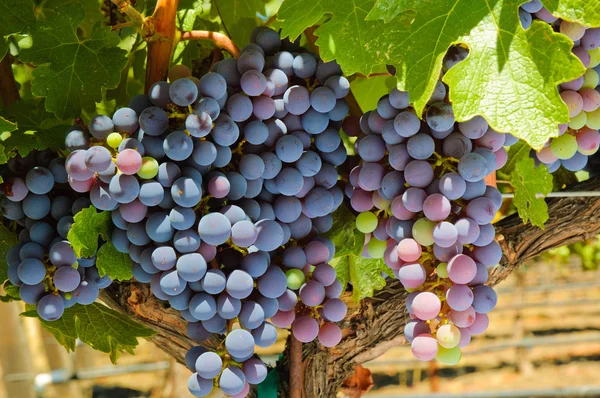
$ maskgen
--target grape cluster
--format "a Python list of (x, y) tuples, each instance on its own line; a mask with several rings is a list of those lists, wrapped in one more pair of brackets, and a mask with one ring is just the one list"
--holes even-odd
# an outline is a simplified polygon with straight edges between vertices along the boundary
[(66, 309), (77, 303), (84, 305), (92, 304), (98, 297), (100, 289), (108, 287), (112, 282), (108, 275), (101, 278), (95, 264), (95, 256), (88, 258), (77, 258), (67, 236), (73, 222), (73, 215), (91, 204), (89, 199), (68, 189), (68, 180), (64, 158), (60, 158), (50, 151), (35, 151), (24, 157), (16, 157), (9, 160), (7, 164), (0, 167), (0, 173), (5, 181), (0, 186), (0, 212), (5, 218), (16, 222), (19, 233), (19, 243), (8, 250), (6, 257), (9, 281), (19, 288), (20, 297), (26, 303), (36, 305), (37, 312), (43, 320), (52, 321), (59, 319)]
[[(405, 327), (404, 333), (418, 359), (427, 361), (435, 358), (446, 364), (456, 363), (461, 355), (460, 349), (469, 343), (471, 335), (483, 333), (488, 325), (487, 313), (495, 307), (497, 298), (493, 289), (484, 285), (488, 277), (488, 268), (496, 266), (501, 259), (502, 251), (498, 243), (494, 241), (495, 231), (491, 223), (502, 202), (501, 194), (495, 187), (487, 186), (483, 178), (503, 166), (507, 159), (506, 148), (518, 141), (512, 135), (499, 133), (490, 128), (484, 118), (478, 117), (456, 124), (452, 108), (446, 97), (446, 86), (440, 81), (427, 107), (424, 120), (420, 120), (410, 106), (408, 93), (395, 89), (380, 99), (375, 110), (366, 113), (359, 122), (363, 134), (359, 134), (354, 147), (361, 161), (350, 173), (345, 192), (357, 214), (356, 227), (366, 235), (363, 256), (383, 259), (409, 292), (407, 307), (412, 319)], [(466, 50), (456, 47), (444, 62), (446, 70), (465, 57)], [(358, 135), (351, 129), (345, 129), (352, 135)]]
[(575, 45), (572, 51), (581, 61), (587, 69), (584, 75), (572, 81), (560, 85), (561, 97), (568, 107), (570, 121), (566, 124), (559, 125), (559, 136), (549, 140), (544, 148), (538, 152), (531, 152), (537, 161), (547, 165), (550, 172), (554, 172), (561, 166), (570, 171), (578, 171), (584, 169), (588, 161), (588, 157), (598, 151), (600, 144), (600, 87), (599, 83), (600, 61), (600, 28), (587, 28), (575, 22), (564, 21), (553, 16), (542, 4), (540, 0), (533, 0), (521, 5), (519, 12), (521, 23), (526, 30), (530, 26), (534, 17), (550, 24), (558, 31), (564, 34), (574, 41)]
[(92, 118), (87, 130), (73, 130), (67, 136), (66, 145), (71, 151), (65, 163), (72, 188), (79, 192), (88, 191), (91, 203), (100, 210), (111, 211), (113, 246), (133, 259), (133, 274), (138, 281), (151, 284), (153, 295), (166, 301), (186, 319), (188, 336), (199, 343), (217, 335), (223, 350), (216, 353), (194, 346), (185, 359), (193, 372), (188, 387), (194, 396), (206, 396), (213, 389), (213, 378), (225, 394), (244, 397), (251, 385), (259, 383), (266, 377), (266, 365), (254, 356), (254, 346), (268, 347), (276, 341), (276, 327), (290, 328), (297, 339), (305, 343), (317, 339), (326, 347), (337, 345), (343, 334), (335, 323), (345, 318), (346, 306), (339, 298), (343, 289), (330, 262), (336, 252), (332, 242), (318, 235), (332, 228), (332, 214), (343, 201), (343, 190), (338, 185), (338, 167), (348, 156), (338, 132), (349, 109), (345, 99), (350, 85), (335, 62), (325, 63), (265, 26), (253, 31), (251, 43), (242, 50), (239, 59), (227, 58), (213, 65), (210, 72), (198, 79), (183, 64), (170, 68), (168, 81), (154, 84), (147, 95), (133, 97), (128, 107), (117, 110), (112, 117), (101, 115)]

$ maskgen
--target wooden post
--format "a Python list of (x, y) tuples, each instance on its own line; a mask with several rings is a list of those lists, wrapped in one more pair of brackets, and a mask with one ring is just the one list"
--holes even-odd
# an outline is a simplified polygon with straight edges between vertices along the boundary
[[(56, 340), (54, 336), (42, 328), (40, 323), (39, 328), (41, 332), (41, 336), (48, 363), (51, 371), (62, 369), (65, 369), (71, 372), (74, 372), (74, 365), (75, 357), (70, 355)], [(81, 390), (76, 382), (69, 382), (71, 383), (56, 384), (51, 387), (58, 397), (82, 398)]]

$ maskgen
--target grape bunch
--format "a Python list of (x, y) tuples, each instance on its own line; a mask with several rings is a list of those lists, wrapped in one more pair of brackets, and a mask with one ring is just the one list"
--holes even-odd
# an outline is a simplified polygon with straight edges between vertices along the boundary
[(600, 28), (587, 28), (575, 22), (564, 21), (553, 16), (542, 4), (540, 0), (533, 0), (521, 5), (519, 12), (521, 23), (526, 30), (530, 26), (534, 17), (552, 25), (555, 30), (568, 36), (574, 43), (573, 53), (578, 57), (587, 69), (584, 75), (574, 80), (560, 85), (560, 93), (561, 97), (568, 107), (570, 121), (566, 124), (559, 125), (559, 136), (548, 141), (543, 149), (538, 152), (531, 152), (535, 160), (548, 166), (549, 172), (554, 172), (561, 166), (570, 171), (578, 171), (584, 169), (588, 161), (588, 157), (597, 152), (600, 145), (600, 89), (599, 81), (600, 65)]
[(345, 162), (347, 153), (338, 132), (349, 110), (345, 98), (350, 86), (336, 62), (325, 63), (265, 26), (254, 31), (250, 42), (236, 59), (228, 58), (213, 64), (210, 72), (198, 79), (182, 64), (169, 70), (169, 82), (154, 83), (148, 94), (133, 97), (128, 107), (117, 110), (112, 117), (98, 115), (92, 119), (87, 129), (71, 130), (65, 144), (71, 151), (65, 163), (72, 189), (89, 193), (90, 202), (99, 210), (110, 211), (114, 227), (111, 241), (116, 248), (133, 259), (133, 274), (139, 282), (150, 283), (154, 296), (166, 301), (188, 321), (187, 334), (198, 343), (215, 336), (222, 349), (218, 353), (194, 346), (185, 359), (193, 374), (188, 382), (191, 394), (204, 397), (213, 390), (213, 380), (224, 393), (233, 396), (245, 396), (251, 384), (259, 384), (266, 376), (266, 365), (254, 355), (254, 346), (268, 347), (276, 341), (276, 328), (291, 328), (293, 335), (302, 342), (318, 341), (328, 348), (341, 341), (342, 330), (335, 324), (346, 316), (346, 305), (339, 298), (343, 289), (330, 262), (336, 252), (332, 242), (318, 235), (332, 228), (332, 214), (344, 199), (336, 167)]
[(5, 181), (0, 186), (0, 212), (5, 218), (16, 222), (16, 227), (19, 232), (19, 243), (9, 249), (6, 256), (9, 280), (13, 285), (18, 286), (21, 299), (26, 303), (36, 305), (37, 312), (43, 320), (52, 321), (59, 319), (66, 309), (77, 303), (84, 305), (92, 304), (98, 297), (100, 290), (109, 286), (112, 282), (108, 275), (101, 278), (95, 264), (95, 255), (90, 258), (77, 258), (67, 236), (73, 222), (73, 215), (90, 205), (89, 199), (70, 190), (67, 183), (68, 179), (64, 159), (49, 151), (35, 151), (24, 157), (14, 157), (5, 165), (0, 166), (0, 173)]
[[(518, 141), (512, 135), (499, 133), (490, 128), (483, 118), (477, 117), (465, 122), (455, 123), (452, 106), (447, 100), (445, 84), (439, 81), (422, 122), (409, 105), (409, 94), (395, 89), (380, 99), (375, 110), (366, 113), (359, 121), (362, 132), (355, 142), (355, 149), (360, 159), (359, 164), (351, 170), (345, 192), (350, 199), (351, 207), (357, 212), (356, 227), (366, 236), (363, 256), (383, 259), (410, 294), (406, 305), (412, 319), (405, 327), (404, 333), (418, 359), (427, 361), (435, 358), (446, 364), (455, 364), (461, 356), (460, 349), (468, 344), (472, 335), (483, 333), (488, 325), (487, 313), (495, 307), (497, 298), (493, 289), (484, 285), (488, 277), (488, 268), (496, 266), (501, 259), (502, 251), (498, 243), (494, 241), (495, 231), (491, 223), (502, 202), (501, 194), (495, 187), (487, 186), (483, 178), (506, 164), (507, 153), (505, 147)], [(446, 70), (465, 56), (466, 50), (458, 48), (444, 61)]]

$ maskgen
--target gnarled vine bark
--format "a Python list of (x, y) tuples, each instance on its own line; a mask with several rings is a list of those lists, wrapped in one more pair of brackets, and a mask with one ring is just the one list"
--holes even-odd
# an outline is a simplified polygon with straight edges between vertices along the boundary
[[(345, 333), (341, 343), (333, 349), (325, 349), (316, 343), (303, 345), (304, 371), (304, 397), (334, 397), (344, 381), (352, 374), (356, 365), (369, 361), (384, 353), (388, 349), (404, 342), (402, 335), (403, 327), (409, 318), (404, 306), (407, 294), (398, 280), (390, 280), (387, 286), (372, 298), (354, 304), (346, 295), (349, 308), (347, 317), (340, 325)], [(550, 218), (543, 229), (523, 224), (516, 214), (496, 223), (497, 237), (504, 251), (501, 264), (492, 270), (488, 284), (495, 285), (505, 279), (524, 262), (549, 249), (594, 237), (600, 233), (600, 198), (559, 198), (548, 200)], [(157, 346), (182, 363), (186, 352), (194, 343), (186, 336), (185, 322), (176, 311), (152, 296), (149, 286), (133, 282), (112, 285), (101, 297), (109, 306), (124, 313), (156, 331), (157, 335), (151, 339)], [(600, 176), (570, 187), (570, 191), (581, 191), (600, 190)], [(280, 396), (288, 396), (289, 391), (287, 359), (280, 366), (281, 382), (279, 388)], [(207, 342), (208, 347), (217, 344), (215, 340)]]

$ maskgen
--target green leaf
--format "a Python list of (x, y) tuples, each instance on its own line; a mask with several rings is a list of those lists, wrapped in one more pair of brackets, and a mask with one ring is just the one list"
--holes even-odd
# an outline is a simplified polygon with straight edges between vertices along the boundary
[[(17, 128), (17, 124), (9, 121), (1, 117), (0, 118), (0, 141), (3, 141), (1, 137), (10, 136), (11, 132), (15, 131)], [(4, 164), (9, 160), (9, 156), (4, 145), (0, 143), (0, 164)], [(0, 174), (0, 184), (4, 180)]]
[(3, 225), (0, 224), (0, 284), (3, 284), (8, 278), (8, 265), (6, 261), (6, 255), (9, 249), (15, 245), (19, 243), (17, 236), (11, 231)]
[(72, 123), (65, 121), (57, 120), (55, 116), (46, 111), (44, 105), (44, 100), (34, 99), (20, 100), (10, 105), (7, 111), (7, 115), (12, 119), (16, 121), (17, 127), (17, 131), (9, 134), (4, 133), (0, 137), (0, 139), (5, 147), (5, 153), (10, 157), (15, 156), (18, 152), (21, 156), (25, 156), (33, 150), (38, 150), (49, 149), (56, 150), (64, 147), (64, 139), (68, 131), (68, 127)]
[(502, 178), (508, 179), (512, 173), (516, 166), (517, 162), (524, 158), (528, 158), (531, 151), (531, 147), (523, 141), (519, 141), (510, 147), (508, 151), (508, 162), (497, 172), (504, 177)]
[[(79, 32), (85, 37), (88, 37), (91, 33), (93, 26), (99, 22), (104, 22), (105, 18), (105, 11), (101, 12), (101, 3), (106, 0), (44, 0), (41, 5), (41, 9), (40, 13), (46, 17), (52, 16), (56, 13), (56, 9), (62, 6), (78, 4), (76, 5), (82, 5), (85, 10), (85, 16), (82, 23), (78, 27)], [(118, 14), (118, 10), (113, 11)]]
[(265, 15), (265, 2), (261, 0), (213, 0), (213, 6), (220, 16), (223, 25), (231, 35), (232, 40), (241, 47), (248, 43), (251, 31), (257, 26), (257, 14)]
[(8, 44), (4, 38), (9, 35), (23, 32), (28, 27), (35, 22), (34, 8), (34, 4), (32, 0), (12, 0), (8, 1), (0, 1), (0, 61), (4, 56), (8, 49)]
[(132, 261), (129, 254), (119, 252), (111, 242), (105, 242), (100, 248), (97, 254), (96, 262), (96, 266), (101, 277), (108, 275), (113, 280), (123, 281), (132, 279), (133, 275), (132, 272)]
[(333, 224), (330, 230), (324, 235), (334, 243), (336, 250), (335, 257), (342, 257), (351, 254), (359, 254), (362, 252), (364, 244), (364, 234), (357, 230), (355, 222), (356, 217), (343, 203), (333, 214)]
[(0, 296), (0, 301), (6, 303), (12, 302), (15, 301), (21, 301), (20, 291), (20, 287), (18, 286), (13, 285), (10, 281), (5, 281), (4, 285), (3, 287), (6, 294), (5, 296)]
[(100, 237), (106, 241), (110, 239), (110, 232), (112, 224), (111, 216), (109, 211), (103, 211), (98, 213), (95, 207), (91, 206), (82, 210), (74, 216), (74, 223), (68, 233), (68, 239), (78, 258), (85, 257), (90, 257), (94, 255), (98, 249), (98, 238)]
[(482, 115), (495, 130), (503, 132), (509, 132), (527, 142), (535, 149), (541, 149), (550, 137), (558, 136), (558, 124), (569, 122), (568, 110), (558, 93), (556, 86), (561, 83), (572, 80), (584, 73), (585, 69), (575, 55), (571, 53), (572, 41), (565, 36), (554, 32), (549, 24), (536, 20), (527, 31), (523, 30), (515, 16), (514, 24), (497, 25), (496, 21), (502, 19), (505, 7), (497, 8), (492, 15), (486, 17), (487, 23), (481, 24), (462, 40), (469, 45), (471, 53), (464, 61), (459, 63), (449, 70), (444, 77), (444, 81), (451, 86), (450, 97), (457, 120), (467, 120), (477, 115)]
[[(65, 310), (63, 315), (60, 319), (50, 322), (40, 319), (44, 328), (54, 335), (58, 342), (69, 351), (74, 351), (77, 338), (98, 351), (110, 354), (111, 363), (116, 363), (121, 352), (125, 351), (132, 353), (139, 343), (137, 338), (147, 338), (155, 335), (154, 331), (111, 309), (99, 303), (84, 306), (77, 304)], [(21, 315), (29, 317), (37, 317), (35, 310), (29, 310)]]
[(364, 113), (365, 112), (376, 108), (377, 103), (382, 96), (388, 94), (396, 85), (396, 79), (392, 76), (379, 76), (366, 79), (360, 78), (354, 79), (351, 83), (351, 90)]
[(410, 0), (377, 0), (375, 5), (367, 15), (366, 20), (371, 21), (375, 21), (380, 19), (387, 23), (394, 19), (398, 15), (409, 10), (410, 10)]
[(359, 301), (364, 298), (373, 296), (374, 292), (383, 288), (386, 284), (386, 279), (380, 274), (383, 273), (389, 276), (394, 276), (390, 268), (386, 266), (383, 259), (374, 259), (353, 255), (349, 255), (335, 260), (332, 264), (336, 271), (336, 276), (341, 283), (345, 290), (348, 283), (352, 284), (353, 291), (352, 296), (355, 301)]
[(550, 137), (558, 135), (558, 124), (568, 122), (567, 108), (558, 94), (556, 85), (579, 77), (586, 69), (571, 51), (572, 43), (566, 36), (553, 32), (549, 25), (539, 21), (526, 30), (521, 27), (518, 16), (519, 5), (524, 0), (497, 0), (493, 3), (464, 0), (415, 0), (379, 1), (370, 17), (396, 16), (386, 25), (381, 19), (370, 21), (364, 20), (373, 2), (368, 0), (326, 0), (315, 3), (311, 0), (286, 0), (280, 9), (279, 18), (284, 20), (282, 34), (295, 38), (307, 28), (321, 21), (325, 15), (332, 16), (315, 30), (321, 57), (326, 61), (336, 59), (346, 74), (358, 73), (369, 74), (377, 65), (392, 64), (397, 68), (398, 88), (409, 92), (416, 112), (422, 115), (442, 70), (442, 62), (449, 46), (461, 43), (470, 48), (470, 54), (467, 59), (450, 69), (443, 79), (450, 87), (450, 95), (457, 121), (469, 120), (476, 115), (483, 115), (493, 128), (501, 132), (509, 132), (526, 141), (534, 148), (540, 148)]
[(597, 1), (583, 0), (544, 0), (543, 4), (553, 15), (565, 20), (573, 22), (577, 22), (583, 25), (591, 27), (596, 27), (600, 26), (600, 5)]
[(119, 44), (119, 36), (108, 28), (96, 23), (87, 39), (81, 40), (77, 35), (77, 28), (85, 18), (85, 11), (82, 5), (76, 3), (57, 8), (55, 14), (35, 24), (31, 31), (33, 46), (29, 49), (23, 50), (20, 55), (21, 61), (34, 63), (38, 66), (32, 74), (34, 78), (32, 89), (34, 95), (47, 97), (46, 109), (62, 119), (69, 117), (78, 117), (82, 108), (95, 110), (95, 103), (102, 101), (102, 88), (114, 88), (118, 85), (121, 71), (127, 62), (124, 51), (116, 46)]
[(548, 207), (543, 197), (539, 199), (538, 194), (545, 196), (551, 192), (553, 187), (553, 179), (546, 166), (542, 164), (536, 167), (533, 159), (528, 157), (518, 161), (511, 175), (511, 184), (515, 190), (514, 203), (517, 208), (519, 215), (525, 223), (530, 220), (532, 224), (543, 228), (545, 221), (549, 218), (548, 211)]

